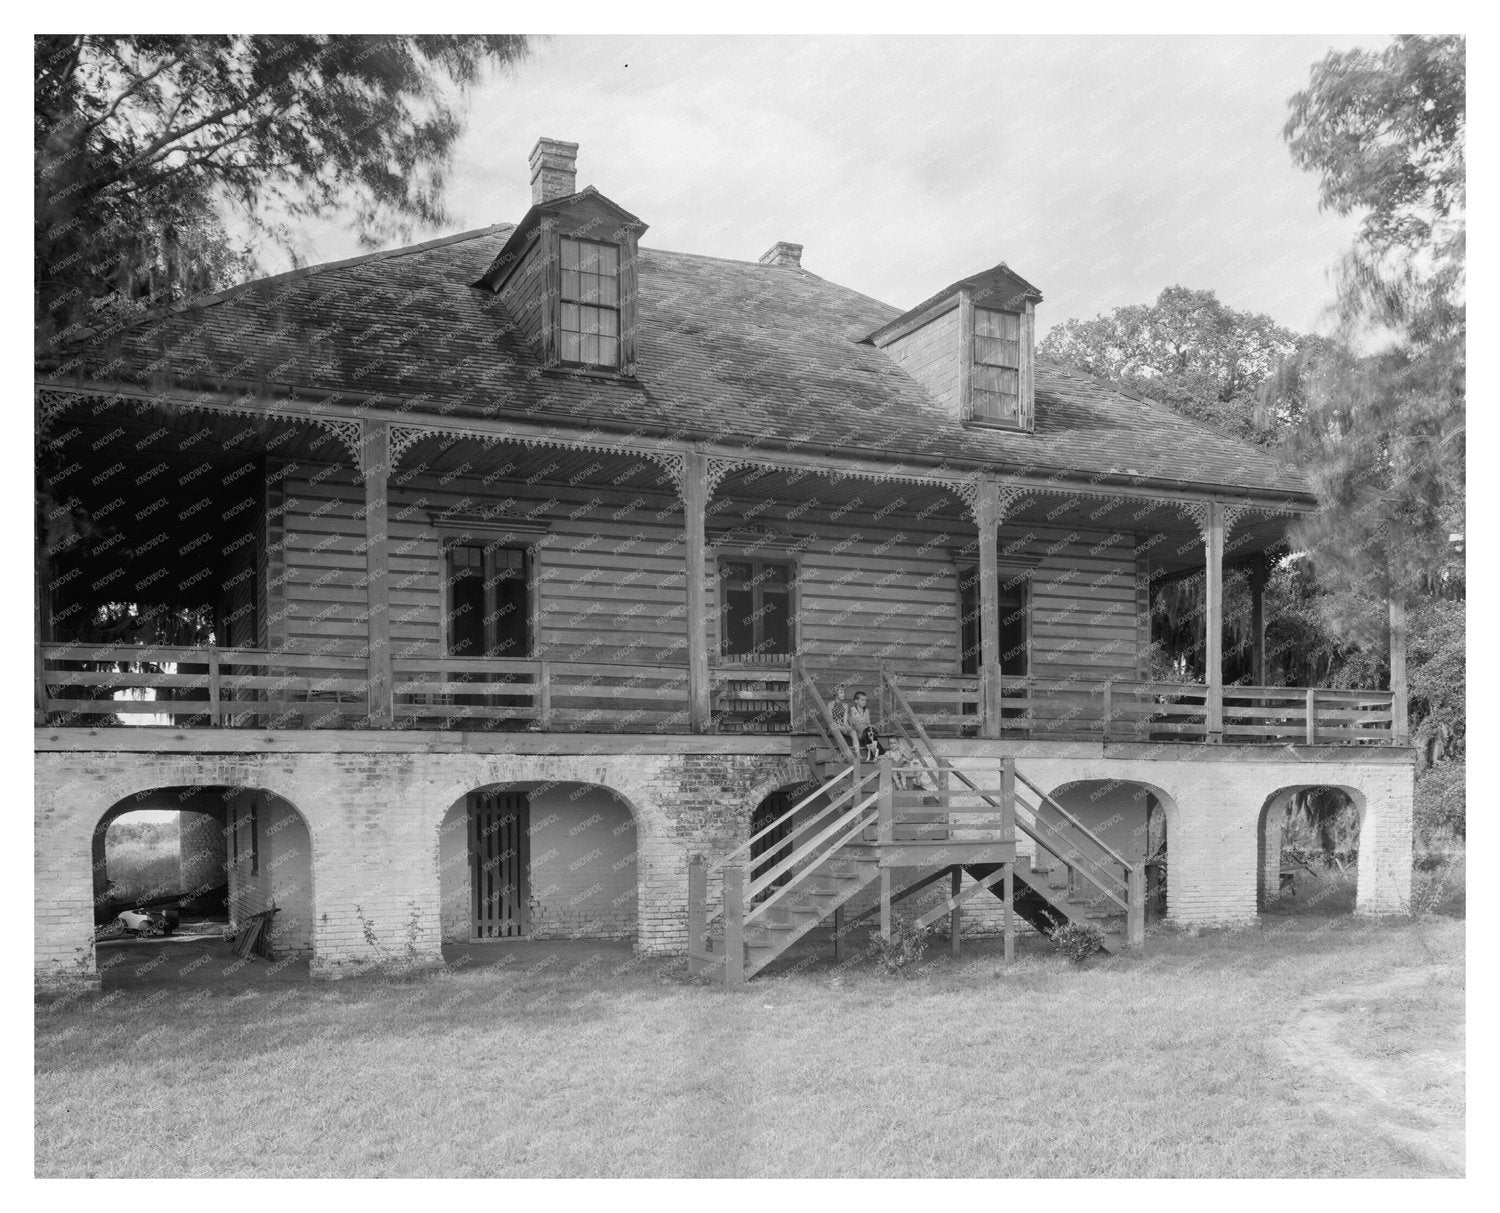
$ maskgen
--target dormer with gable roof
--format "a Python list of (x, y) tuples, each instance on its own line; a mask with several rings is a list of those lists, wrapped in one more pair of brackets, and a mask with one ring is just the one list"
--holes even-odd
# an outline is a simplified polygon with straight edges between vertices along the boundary
[(1043, 298), (1038, 290), (1003, 263), (953, 284), (870, 334), (865, 340), (883, 350), (963, 422), (1031, 433), (1034, 425), (1035, 370), (1034, 365), (1035, 305)]
[(516, 322), (521, 335), (546, 368), (628, 377), (635, 375), (637, 348), (637, 274), (638, 240), (647, 225), (590, 186), (575, 191), (577, 144), (542, 137), (531, 152), (532, 205), (476, 287), (497, 293)]

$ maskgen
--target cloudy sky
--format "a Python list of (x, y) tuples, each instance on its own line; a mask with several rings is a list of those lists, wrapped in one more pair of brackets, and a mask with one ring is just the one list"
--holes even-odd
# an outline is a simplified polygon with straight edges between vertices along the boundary
[[(528, 152), (540, 134), (580, 143), (579, 184), (592, 184), (648, 223), (647, 246), (753, 260), (778, 239), (803, 243), (806, 269), (899, 306), (909, 306), (961, 276), (1003, 260), (1041, 288), (1040, 326), (1150, 299), (1169, 284), (1213, 289), (1233, 307), (1264, 312), (1298, 330), (1315, 326), (1329, 297), (1328, 269), (1349, 242), (1353, 221), (1318, 212), (1316, 178), (1293, 167), (1280, 134), (1290, 98), (1325, 51), (1383, 39), (1331, 36), (1074, 38), (583, 37), (538, 41), (530, 62), (476, 90), (451, 181), (452, 232), (521, 217), (529, 200)], [(305, 257), (320, 262), (360, 252), (349, 233), (329, 224), (309, 230)]]

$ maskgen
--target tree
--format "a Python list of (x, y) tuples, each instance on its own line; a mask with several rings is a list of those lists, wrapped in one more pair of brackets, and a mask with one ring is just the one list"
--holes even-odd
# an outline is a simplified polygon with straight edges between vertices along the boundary
[(1360, 642), (1345, 666), (1380, 664), (1384, 596), (1408, 602), (1409, 711), (1419, 755), (1417, 814), (1422, 831), (1464, 833), (1463, 757), (1465, 732), (1463, 565), (1466, 330), (1465, 300), (1465, 42), (1451, 37), (1397, 37), (1386, 50), (1330, 53), (1312, 69), (1309, 87), (1292, 98), (1284, 134), (1298, 165), (1321, 174), (1321, 206), (1362, 217), (1356, 241), (1337, 269), (1336, 340), (1298, 368), (1308, 386), (1306, 416), (1294, 434), (1295, 446), (1319, 492), (1322, 508), (1298, 533), (1329, 593), (1323, 603), (1329, 629)]
[(290, 247), (289, 230), (276, 218), (340, 215), (368, 245), (446, 220), (442, 202), (446, 170), (462, 125), (455, 103), (490, 65), (512, 65), (528, 52), (521, 36), (161, 36), (39, 35), (34, 42), (36, 325), (39, 356), (95, 317), (101, 300), (169, 302), (200, 290), (221, 288), (244, 264), (243, 251), (228, 246), (221, 217), (233, 207), (257, 230)]
[(1288, 376), (1276, 400), (1267, 407), (1256, 393), (1281, 365), (1319, 343), (1277, 325), (1266, 315), (1235, 310), (1218, 299), (1213, 291), (1174, 286), (1164, 289), (1153, 303), (1124, 306), (1091, 320), (1070, 319), (1052, 329), (1038, 348), (1038, 356), (1083, 370), (1149, 396), (1175, 410), (1248, 440), (1267, 443), (1278, 440), (1277, 425), (1301, 414), (1301, 381)]
[(1360, 233), (1338, 269), (1337, 338), (1298, 367), (1308, 386), (1308, 411), (1294, 438), (1324, 503), (1319, 515), (1300, 534), (1327, 584), (1403, 598), (1452, 583), (1456, 562), (1449, 538), (1463, 531), (1465, 368), (1465, 46), (1462, 37), (1399, 37), (1384, 51), (1331, 52), (1312, 69), (1309, 87), (1292, 98), (1284, 134), (1297, 164), (1322, 174), (1321, 205), (1343, 214), (1362, 213)]

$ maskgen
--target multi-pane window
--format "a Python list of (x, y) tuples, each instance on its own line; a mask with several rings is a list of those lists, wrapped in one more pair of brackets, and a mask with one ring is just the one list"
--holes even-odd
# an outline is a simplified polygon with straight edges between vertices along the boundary
[(972, 387), (972, 414), (977, 419), (1018, 426), (1022, 425), (1020, 382), (1021, 350), (1020, 314), (977, 307), (974, 312)]
[(741, 559), (724, 559), (719, 563), (723, 654), (738, 656), (757, 656), (792, 653), (793, 633), (791, 606), (792, 565), (784, 561)]
[(525, 548), (493, 544), (450, 542), (446, 547), (447, 606), (446, 631), (447, 653), (452, 656), (518, 658), (530, 657), (531, 640), (529, 610), (528, 553)]
[(617, 246), (563, 237), (561, 241), (561, 281), (559, 343), (559, 359), (565, 363), (614, 369), (619, 366), (619, 341), (620, 333), (619, 250)]

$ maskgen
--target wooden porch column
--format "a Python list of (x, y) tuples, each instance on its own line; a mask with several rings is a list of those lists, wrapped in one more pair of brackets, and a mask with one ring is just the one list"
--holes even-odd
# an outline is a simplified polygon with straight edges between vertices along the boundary
[(1225, 531), (1222, 505), (1216, 501), (1210, 503), (1205, 539), (1206, 566), (1205, 646), (1207, 738), (1210, 742), (1221, 742), (1223, 733), (1223, 661), (1222, 657), (1223, 603), (1222, 567)]
[(1252, 679), (1255, 686), (1269, 686), (1269, 678), (1265, 638), (1265, 616), (1264, 611), (1265, 593), (1269, 572), (1266, 554), (1259, 551), (1251, 560), (1249, 581), (1251, 594)]
[(707, 598), (706, 511), (708, 502), (707, 457), (700, 451), (689, 451), (685, 455), (681, 493), (684, 509), (686, 600), (688, 635), (688, 686), (690, 730), (695, 733), (705, 733), (711, 730), (710, 680), (707, 642)]
[(1000, 626), (998, 592), (998, 532), (1000, 521), (999, 487), (996, 481), (988, 477), (980, 477), (977, 488), (976, 509), (979, 549), (980, 605), (980, 684), (982, 708), (981, 735), (985, 738), (999, 738), (1001, 734), (1000, 681)]
[(1409, 743), (1408, 691), (1406, 661), (1406, 605), (1404, 596), (1398, 593), (1389, 600), (1389, 649), (1390, 689), (1392, 693), (1392, 740), (1394, 744), (1404, 745)]
[(394, 720), (392, 663), (390, 637), (388, 526), (388, 484), (390, 465), (389, 421), (366, 416), (362, 421), (361, 446), (361, 469), (365, 493), (366, 558), (367, 573), (368, 713), (372, 727), (390, 727)]

